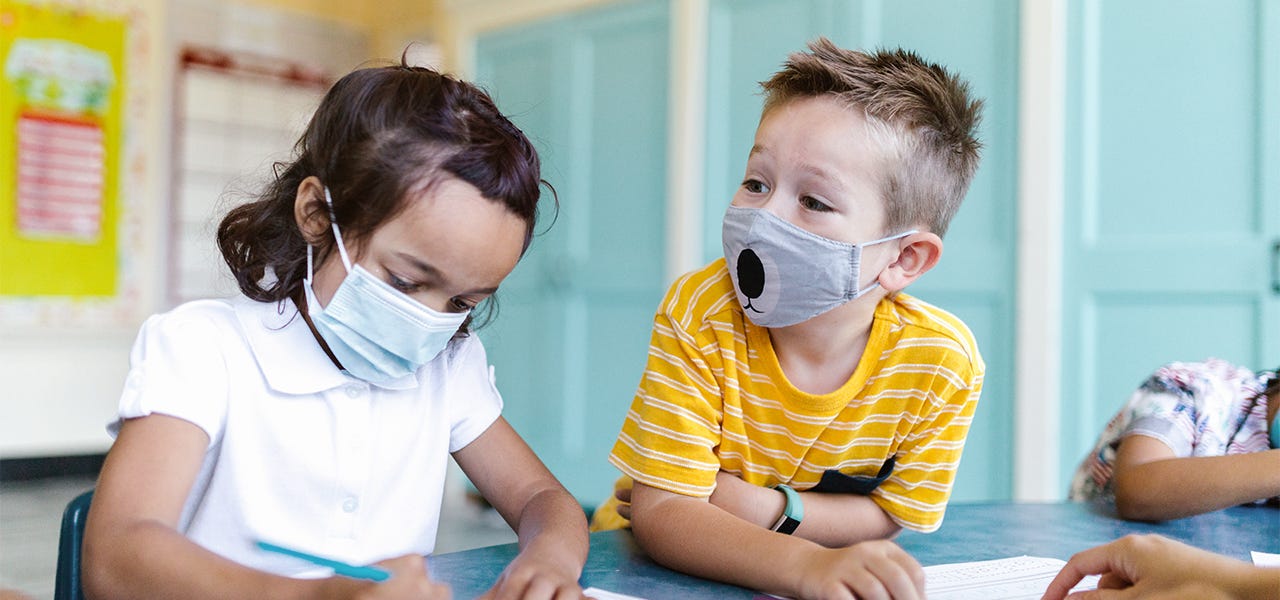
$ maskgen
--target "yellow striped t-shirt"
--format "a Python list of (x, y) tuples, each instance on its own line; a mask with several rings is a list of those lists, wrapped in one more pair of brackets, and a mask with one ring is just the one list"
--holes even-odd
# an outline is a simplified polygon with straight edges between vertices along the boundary
[[(953, 315), (903, 293), (884, 298), (877, 306), (865, 351), (851, 378), (834, 392), (814, 396), (794, 387), (782, 371), (766, 330), (745, 319), (722, 258), (681, 278), (670, 289), (656, 315), (646, 369), (609, 460), (627, 476), (653, 487), (693, 497), (709, 497), (719, 469), (762, 487), (785, 483), (800, 491), (813, 488), (828, 469), (848, 475), (874, 477), (890, 456), (896, 463), (892, 473), (870, 496), (897, 523), (914, 531), (933, 531), (940, 525), (986, 370), (970, 330)], [(596, 527), (625, 524), (608, 503), (600, 509)]]

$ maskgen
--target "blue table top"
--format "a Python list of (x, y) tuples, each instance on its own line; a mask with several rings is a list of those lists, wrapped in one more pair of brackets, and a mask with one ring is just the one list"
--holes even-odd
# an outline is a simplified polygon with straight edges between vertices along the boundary
[[(994, 503), (986, 504), (951, 504), (941, 529), (928, 535), (905, 531), (896, 541), (925, 566), (1026, 555), (1066, 559), (1076, 552), (1133, 533), (1155, 533), (1247, 561), (1251, 550), (1280, 553), (1280, 509), (1273, 507), (1237, 507), (1200, 516), (1159, 523), (1137, 523), (1118, 520), (1108, 508), (1079, 503)], [(749, 590), (692, 577), (658, 566), (643, 553), (627, 530), (592, 533), (590, 554), (581, 579), (582, 585), (645, 598), (755, 598), (759, 595)], [(515, 543), (429, 557), (432, 576), (451, 585), (455, 598), (473, 598), (486, 591), (518, 551)]]

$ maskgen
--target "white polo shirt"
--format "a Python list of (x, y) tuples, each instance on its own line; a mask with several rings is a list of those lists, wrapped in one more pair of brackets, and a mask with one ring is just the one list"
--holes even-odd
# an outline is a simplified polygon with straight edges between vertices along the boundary
[[(454, 341), (435, 359), (415, 373), (384, 385), (372, 385), (339, 371), (318, 344), (293, 302), (263, 303), (243, 298), (194, 301), (145, 321), (132, 350), (130, 370), (120, 402), (119, 419), (163, 414), (187, 420), (203, 429), (211, 440), (202, 468), (184, 508), (179, 527), (193, 542), (249, 567), (291, 576), (319, 575), (314, 567), (292, 558), (262, 552), (253, 544), (260, 539), (359, 565), (407, 553), (428, 554), (434, 549), (448, 455), (472, 442), (497, 419), (503, 405), (482, 345), (475, 335)], [(107, 427), (113, 436), (119, 430), (118, 420)]]

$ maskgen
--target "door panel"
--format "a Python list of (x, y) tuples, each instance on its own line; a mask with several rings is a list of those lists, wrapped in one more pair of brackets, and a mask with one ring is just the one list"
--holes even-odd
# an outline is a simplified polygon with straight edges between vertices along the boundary
[[(654, 311), (664, 291), (668, 27), (665, 2), (650, 0), (577, 13), (482, 36), (477, 45), (477, 78), (492, 91), (501, 109), (534, 139), (544, 163), (544, 177), (556, 188), (561, 206), (553, 226), (535, 239), (530, 252), (502, 288), (502, 316), (482, 333), (506, 403), (505, 415), (545, 463), (584, 505), (593, 506), (607, 497), (618, 472), (606, 461), (643, 369)], [(551, 223), (550, 194), (544, 194), (546, 225)]]
[(1276, 330), (1278, 301), (1270, 288), (1271, 245), (1280, 235), (1276, 173), (1280, 131), (1276, 118), (1280, 12), (1274, 3), (1249, 0), (1168, 2), (1105, 2), (1078, 0), (1069, 3), (1067, 147), (1064, 240), (1064, 313), (1062, 487), (1105, 424), (1146, 376), (1164, 362), (1200, 360), (1214, 356), (1255, 368), (1273, 367), (1280, 358), (1280, 344), (1264, 334)]

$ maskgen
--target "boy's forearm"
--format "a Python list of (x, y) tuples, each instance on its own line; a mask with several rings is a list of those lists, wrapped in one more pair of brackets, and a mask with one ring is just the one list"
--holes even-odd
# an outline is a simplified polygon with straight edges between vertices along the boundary
[(892, 538), (902, 529), (871, 497), (854, 494), (837, 494), (806, 492), (801, 494), (805, 512), (804, 518), (794, 534), (827, 547), (846, 547), (867, 540)]
[[(801, 492), (800, 496), (804, 506), (804, 518), (793, 535), (816, 542), (829, 548), (846, 547), (862, 541), (891, 538), (901, 529), (868, 495)], [(784, 510), (786, 498), (780, 491), (747, 483), (733, 474), (722, 472), (717, 476), (717, 487), (711, 498), (711, 503), (746, 521), (767, 529), (772, 527)]]
[(1243, 565), (1241, 574), (1236, 577), (1233, 587), (1233, 597), (1242, 600), (1273, 600), (1280, 589), (1280, 568), (1271, 567), (1267, 568), (1248, 565)]
[(1213, 511), (1273, 496), (1280, 495), (1280, 450), (1274, 449), (1255, 453), (1213, 457), (1172, 458), (1144, 463), (1117, 470), (1114, 479), (1117, 510), (1123, 518), (1146, 520), (1174, 519)]
[(807, 557), (821, 548), (811, 541), (774, 532), (743, 520), (701, 499), (678, 496), (649, 488), (633, 490), (632, 529), (641, 547), (657, 562), (678, 571), (771, 593), (792, 596), (797, 595), (796, 575)]

